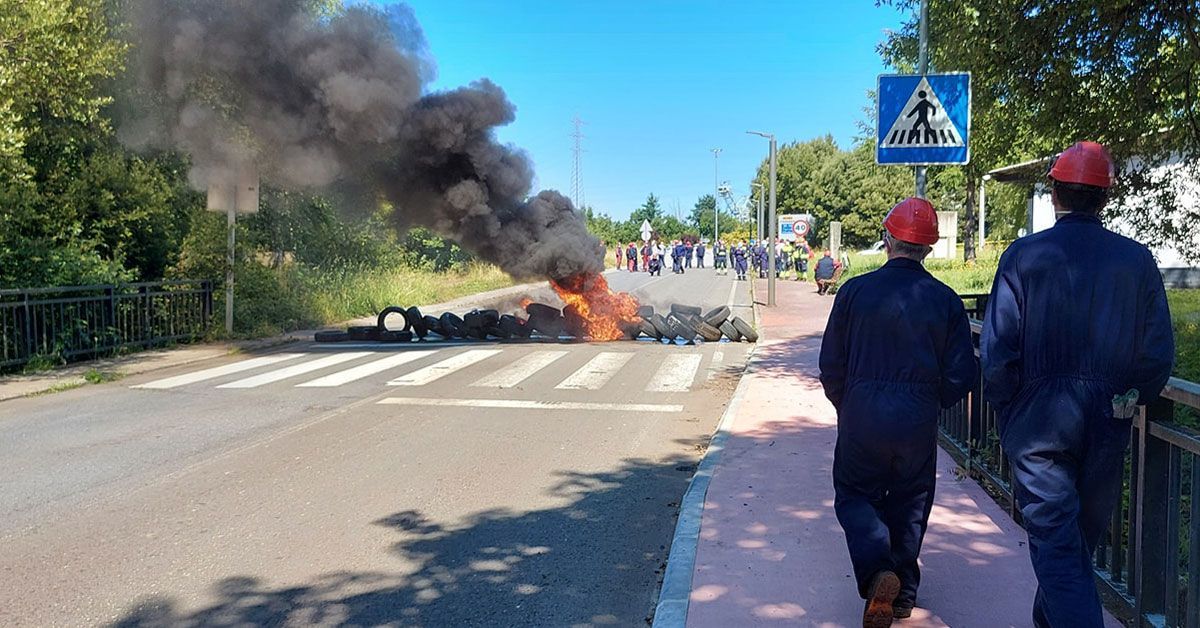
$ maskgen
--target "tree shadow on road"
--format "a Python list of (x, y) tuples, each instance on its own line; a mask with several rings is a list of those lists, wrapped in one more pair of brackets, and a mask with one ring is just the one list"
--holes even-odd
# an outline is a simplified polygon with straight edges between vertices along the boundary
[(558, 626), (647, 625), (671, 542), (679, 503), (695, 468), (696, 456), (681, 454), (655, 461), (631, 459), (609, 472), (590, 473), (562, 472), (550, 491), (560, 507), (531, 511), (496, 509), (476, 513), (460, 525), (432, 521), (418, 510), (401, 510), (361, 525), (383, 526), (397, 534), (390, 552), (412, 567), (386, 571), (328, 573), (300, 585), (282, 586), (255, 576), (239, 575), (215, 582), (208, 593), (206, 606), (197, 607), (171, 597), (145, 596), (114, 627), (321, 625), (354, 626)]

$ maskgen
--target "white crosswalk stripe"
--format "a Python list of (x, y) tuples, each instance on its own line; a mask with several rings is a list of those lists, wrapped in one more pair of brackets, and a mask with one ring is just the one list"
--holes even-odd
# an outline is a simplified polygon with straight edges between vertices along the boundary
[(689, 390), (698, 370), (702, 357), (699, 353), (685, 353), (681, 354), (668, 355), (648, 384), (646, 390), (650, 392), (681, 392)]
[(497, 371), (470, 385), (476, 387), (511, 388), (516, 386), (526, 379), (569, 353), (565, 351), (537, 351), (524, 356), (503, 369)]
[(422, 350), (418, 351), (407, 351), (396, 354), (307, 382), (301, 383), (296, 387), (336, 387), (368, 377), (435, 354), (438, 350)]
[(599, 354), (557, 386), (556, 389), (571, 389), (598, 390), (614, 377), (621, 368), (631, 360), (634, 354), (627, 352), (604, 352)]
[(284, 353), (245, 360), (221, 366), (154, 381), (130, 387), (137, 389), (169, 389), (230, 375), (298, 358), (307, 355), (303, 353)]
[(498, 354), (502, 350), (478, 350), (469, 350), (432, 365), (418, 370), (388, 382), (392, 386), (421, 386), (432, 382)]
[(371, 352), (353, 352), (351, 353), (339, 353), (278, 370), (221, 385), (217, 388), (228, 389), (239, 389), (252, 388), (294, 377), (371, 355)]

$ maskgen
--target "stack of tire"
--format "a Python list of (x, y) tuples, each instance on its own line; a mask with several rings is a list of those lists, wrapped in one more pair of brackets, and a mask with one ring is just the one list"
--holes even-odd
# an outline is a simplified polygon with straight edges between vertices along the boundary
[(656, 313), (652, 306), (642, 306), (638, 312), (643, 321), (640, 330), (643, 335), (659, 340), (674, 341), (679, 339), (691, 345), (699, 338), (707, 342), (718, 342), (724, 337), (734, 342), (744, 340), (755, 343), (758, 339), (758, 335), (752, 326), (738, 316), (731, 317), (730, 307), (725, 306), (716, 308), (703, 315), (701, 307), (673, 304), (667, 316)]
[[(374, 326), (351, 326), (345, 331), (318, 331), (313, 338), (318, 342), (369, 341), (391, 343), (406, 343), (415, 341), (460, 339), (481, 340), (520, 340), (534, 337), (556, 339), (566, 337), (583, 338), (585, 334), (585, 320), (572, 306), (562, 309), (539, 303), (531, 303), (526, 307), (527, 319), (500, 313), (494, 309), (473, 310), (461, 316), (447, 312), (438, 317), (423, 314), (416, 306), (406, 308), (390, 306), (381, 311)], [(673, 305), (667, 317), (659, 316), (650, 305), (639, 308), (640, 324), (621, 325), (627, 340), (644, 336), (658, 340), (694, 342), (698, 338), (711, 342), (719, 341), (723, 336), (733, 341), (757, 342), (757, 335), (751, 326), (738, 317), (730, 317), (729, 307), (721, 306), (702, 316), (700, 307)], [(389, 326), (389, 321), (403, 324), (398, 328)]]

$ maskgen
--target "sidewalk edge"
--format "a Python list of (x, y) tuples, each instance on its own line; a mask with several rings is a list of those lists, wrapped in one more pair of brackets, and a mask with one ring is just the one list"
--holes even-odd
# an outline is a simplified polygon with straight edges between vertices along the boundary
[[(651, 628), (685, 628), (689, 607), (692, 584), (703, 514), (708, 489), (729, 435), (730, 428), (749, 385), (749, 376), (755, 372), (757, 350), (760, 345), (756, 343), (749, 355), (742, 376), (702, 459), (683, 497)], [(760, 308), (754, 297), (754, 282), (749, 287), (756, 328), (759, 333), (759, 343), (766, 339), (760, 321)]]
[(709, 485), (729, 436), (729, 430), (748, 386), (748, 375), (752, 372), (753, 352), (745, 371), (696, 471), (682, 500), (653, 623), (651, 628), (683, 628), (686, 623), (694, 568), (704, 506)]

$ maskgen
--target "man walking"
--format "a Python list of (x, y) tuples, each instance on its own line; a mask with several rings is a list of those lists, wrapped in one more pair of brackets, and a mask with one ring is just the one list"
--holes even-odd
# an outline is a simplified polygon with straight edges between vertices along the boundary
[(978, 374), (967, 316), (959, 296), (927, 272), (921, 263), (938, 239), (936, 212), (926, 199), (908, 198), (894, 207), (884, 221), (889, 262), (878, 270), (850, 280), (837, 295), (822, 343), (819, 363), (824, 391), (839, 413), (833, 472), (836, 514), (845, 534), (859, 593), (867, 601), (862, 624), (866, 628), (890, 627), (893, 618), (910, 617), (920, 581), (918, 557), (933, 502), (936, 467), (937, 416), (940, 409), (952, 406), (966, 395)]
[(1133, 417), (1116, 397), (1131, 393), (1144, 405), (1157, 398), (1171, 373), (1174, 353), (1172, 325), (1162, 279), (1154, 259), (1144, 246), (1103, 228), (1099, 217), (1114, 179), (1114, 164), (1105, 147), (1093, 142), (1079, 142), (1060, 154), (1049, 174), (1057, 223), (1049, 230), (1017, 240), (1001, 257), (980, 338), (985, 397), (996, 409), (1002, 446), (1010, 460), (1016, 496), (1029, 537), (1029, 549), (1039, 584), (1033, 607), (1033, 621), (1037, 627), (1102, 627), (1102, 609), (1094, 581), (1091, 556), (1116, 506)]

